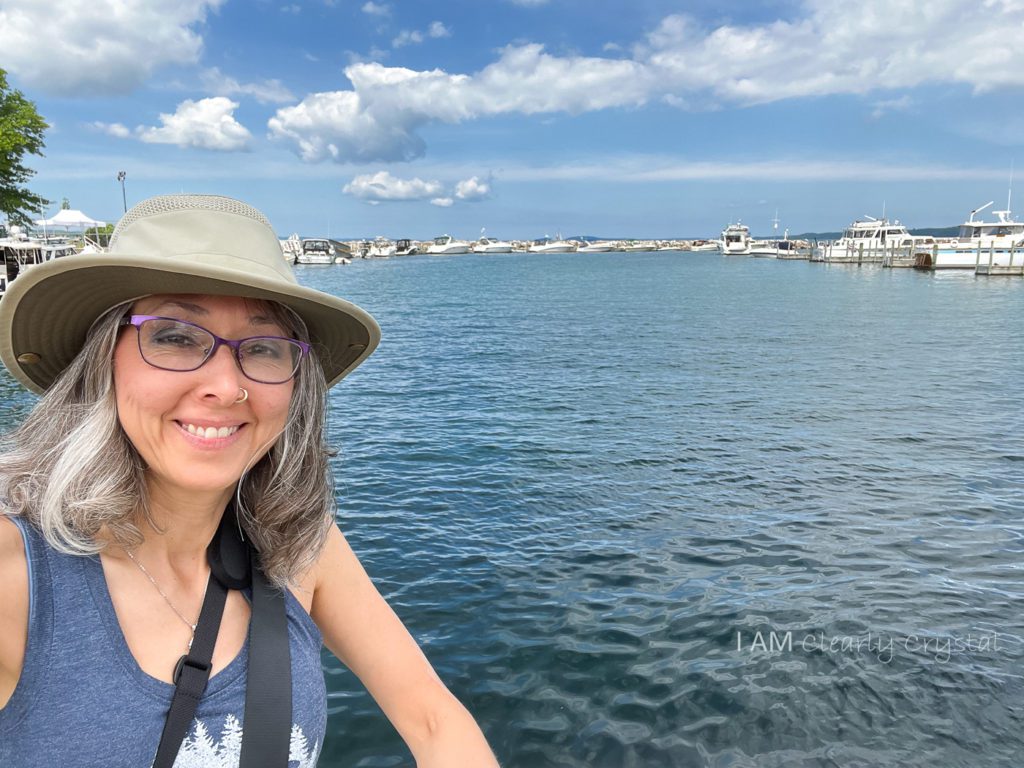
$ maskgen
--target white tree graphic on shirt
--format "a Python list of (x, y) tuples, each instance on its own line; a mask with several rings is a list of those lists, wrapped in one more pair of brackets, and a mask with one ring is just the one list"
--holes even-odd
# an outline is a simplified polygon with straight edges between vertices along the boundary
[[(191, 734), (183, 742), (174, 764), (174, 768), (235, 768), (239, 767), (242, 738), (242, 727), (235, 715), (227, 715), (219, 739), (215, 740), (201, 721), (195, 720)], [(289, 768), (315, 768), (320, 745), (315, 743), (310, 747), (302, 730), (297, 724), (293, 724), (290, 737)]]

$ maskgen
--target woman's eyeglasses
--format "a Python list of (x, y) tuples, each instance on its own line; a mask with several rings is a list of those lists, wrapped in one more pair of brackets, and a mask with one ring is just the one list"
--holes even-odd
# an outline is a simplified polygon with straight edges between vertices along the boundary
[(120, 325), (137, 327), (139, 349), (142, 357), (149, 365), (163, 370), (185, 372), (197, 370), (209, 360), (222, 344), (231, 349), (242, 373), (253, 381), (270, 384), (286, 383), (297, 373), (302, 360), (311, 351), (308, 343), (294, 339), (272, 336), (258, 336), (235, 340), (223, 338), (196, 324), (171, 318), (146, 315), (129, 315), (121, 320)]

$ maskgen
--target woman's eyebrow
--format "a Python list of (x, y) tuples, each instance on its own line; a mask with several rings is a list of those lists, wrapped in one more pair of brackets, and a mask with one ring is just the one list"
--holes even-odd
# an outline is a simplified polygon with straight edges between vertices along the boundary
[(154, 312), (167, 307), (176, 307), (194, 315), (205, 316), (209, 314), (208, 310), (198, 304), (177, 300), (166, 300), (153, 309)]

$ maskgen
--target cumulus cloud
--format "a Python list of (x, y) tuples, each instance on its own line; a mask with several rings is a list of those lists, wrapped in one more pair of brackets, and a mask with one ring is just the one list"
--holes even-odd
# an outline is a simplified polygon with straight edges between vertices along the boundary
[(448, 197), (438, 197), (440, 198), (435, 198), (430, 201), (430, 204), (435, 206), (442, 207), (451, 207), (454, 202), (452, 198)]
[[(534, 43), (503, 48), (495, 61), (474, 74), (452, 74), (439, 69), (420, 71), (371, 63), (353, 63), (345, 71), (352, 89), (312, 94), (297, 105), (279, 110), (269, 123), (271, 137), (290, 143), (304, 160), (350, 162), (410, 160), (422, 156), (426, 147), (418, 131), (430, 122), (457, 123), (501, 114), (578, 113), (611, 108), (636, 108), (655, 101), (686, 109), (744, 107), (786, 99), (845, 94), (889, 93), (932, 83), (963, 84), (978, 92), (1024, 84), (1024, 49), (1008, 31), (1024, 27), (1024, 3), (1019, 0), (986, 0), (984, 13), (965, 0), (933, 0), (924, 13), (920, 4), (865, 0), (854, 14), (841, 0), (805, 0), (800, 18), (760, 24), (704, 27), (691, 16), (677, 14), (663, 18), (626, 57), (555, 56)], [(425, 32), (406, 32), (395, 39), (396, 46), (424, 40)], [(875, 109), (901, 109), (899, 97), (876, 100)]]
[(436, 197), (443, 193), (443, 185), (437, 181), (426, 181), (418, 178), (406, 179), (396, 178), (386, 171), (357, 176), (343, 188), (343, 192), (368, 202), (395, 201), (409, 201), (424, 200)]
[(380, 17), (385, 17), (390, 15), (391, 9), (389, 5), (385, 3), (378, 3), (371, 0), (363, 5), (361, 10), (368, 15)]
[(273, 103), (282, 103), (294, 101), (295, 97), (287, 87), (278, 79), (272, 79), (257, 83), (242, 83), (222, 73), (217, 67), (203, 71), (201, 78), (204, 89), (208, 92), (220, 96), (244, 95), (253, 97), (259, 102), (264, 104)]
[(138, 87), (164, 66), (193, 64), (199, 60), (203, 42), (196, 29), (204, 22), (209, 12), (218, 8), (226, 0), (155, 0), (128, 3), (111, 0), (63, 0), (58, 5), (34, 0), (4, 0), (0, 10), (0, 48), (3, 52), (3, 66), (28, 86), (47, 93), (64, 96), (88, 96), (127, 93)]
[(414, 30), (402, 30), (392, 41), (392, 47), (397, 48), (412, 44), (417, 44), (422, 43), (427, 37), (436, 39), (450, 37), (452, 32), (440, 21), (435, 21), (430, 24), (425, 32)]
[(181, 103), (174, 114), (160, 114), (161, 127), (139, 128), (136, 133), (140, 140), (147, 143), (170, 144), (185, 148), (198, 148), (222, 151), (238, 151), (247, 149), (252, 136), (247, 129), (235, 120), (232, 112), (240, 105), (224, 97), (214, 97), (196, 101), (186, 100)]
[(131, 132), (127, 127), (120, 123), (106, 123), (97, 121), (89, 124), (89, 127), (116, 138), (130, 138)]
[(488, 198), (490, 194), (490, 183), (481, 181), (478, 177), (474, 176), (468, 179), (460, 181), (456, 184), (455, 191), (455, 197), (464, 201), (478, 201)]

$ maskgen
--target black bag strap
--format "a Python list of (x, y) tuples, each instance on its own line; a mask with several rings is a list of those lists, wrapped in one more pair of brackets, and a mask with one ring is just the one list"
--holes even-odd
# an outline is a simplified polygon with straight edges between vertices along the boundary
[(172, 768), (181, 744), (185, 737), (210, 676), (212, 658), (228, 590), (215, 578), (210, 578), (190, 652), (179, 659), (174, 672), (175, 691), (152, 768)]
[(250, 626), (248, 669), (240, 768), (287, 768), (290, 747), (292, 703), (290, 653), (284, 592), (272, 586), (256, 563), (256, 551), (242, 537), (233, 508), (229, 506), (208, 549), (211, 576), (190, 652), (179, 660), (174, 676), (176, 688), (152, 768), (172, 768), (209, 679), (212, 659), (228, 589), (241, 589), (252, 585), (252, 616)]

